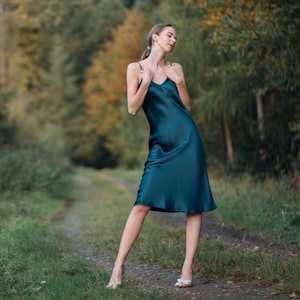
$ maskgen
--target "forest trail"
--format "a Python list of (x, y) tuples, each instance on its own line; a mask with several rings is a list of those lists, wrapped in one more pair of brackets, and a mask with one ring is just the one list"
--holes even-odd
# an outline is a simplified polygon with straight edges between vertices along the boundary
[[(174, 271), (167, 269), (163, 269), (155, 265), (141, 264), (134, 262), (126, 262), (126, 272), (123, 281), (124, 284), (132, 280), (137, 280), (140, 288), (149, 286), (162, 290), (170, 295), (170, 299), (196, 300), (228, 300), (242, 299), (247, 300), (276, 299), (281, 300), (295, 298), (278, 292), (272, 288), (259, 286), (254, 280), (250, 282), (235, 282), (231, 281), (227, 278), (222, 278), (212, 279), (208, 281), (202, 280), (196, 276), (193, 279), (193, 287), (185, 289), (180, 289), (174, 288), (174, 284), (178, 276), (178, 271)], [(245, 234), (223, 224), (218, 223), (209, 213), (204, 215), (202, 236), (208, 237), (230, 243), (234, 243), (239, 246), (251, 251), (260, 251), (267, 254), (274, 255), (289, 255), (288, 249), (261, 240), (248, 238)], [(92, 205), (87, 201), (77, 202), (73, 202), (72, 205), (67, 205), (63, 213), (59, 214), (53, 221), (62, 225), (65, 230), (68, 237), (80, 241), (84, 234), (82, 227), (84, 223), (84, 209), (86, 205)], [(100, 253), (95, 256), (92, 249), (88, 245), (82, 246), (75, 250), (82, 256), (91, 258), (100, 268), (105, 270), (110, 273), (112, 268), (112, 261)], [(174, 226), (185, 226), (185, 219), (184, 214), (177, 213), (169, 214), (156, 213), (152, 211), (161, 222)], [(85, 196), (84, 198), (89, 199), (89, 195), (99, 193), (101, 198), (101, 193), (91, 181), (82, 175), (76, 176), (77, 184)], [(131, 182), (112, 178), (103, 172), (99, 172), (100, 178), (111, 182), (120, 188), (130, 190), (134, 196), (137, 190), (137, 185)]]

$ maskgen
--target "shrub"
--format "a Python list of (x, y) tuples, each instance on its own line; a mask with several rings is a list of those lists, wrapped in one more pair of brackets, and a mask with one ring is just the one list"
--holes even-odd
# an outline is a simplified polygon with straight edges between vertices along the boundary
[(22, 191), (45, 190), (51, 190), (60, 183), (62, 173), (66, 170), (66, 167), (52, 159), (50, 155), (37, 148), (0, 148), (0, 192), (17, 192)]

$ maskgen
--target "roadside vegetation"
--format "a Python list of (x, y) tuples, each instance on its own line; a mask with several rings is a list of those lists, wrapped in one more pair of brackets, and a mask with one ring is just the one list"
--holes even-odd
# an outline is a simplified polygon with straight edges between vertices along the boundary
[[(76, 254), (74, 241), (67, 238), (59, 225), (52, 224), (51, 220), (64, 209), (69, 200), (71, 195), (76, 188), (73, 181), (74, 174), (69, 167), (59, 167), (51, 162), (47, 156), (37, 152), (33, 149), (23, 149), (16, 151), (8, 151), (5, 156), (0, 157), (1, 198), (0, 203), (0, 300), (17, 299), (39, 300), (44, 299), (160, 299), (168, 299), (161, 291), (151, 290), (144, 291), (129, 287), (114, 293), (104, 288), (109, 278), (109, 274), (100, 269), (91, 261)], [(9, 162), (11, 169), (3, 167)], [(77, 198), (78, 201), (89, 200)]]
[[(202, 238), (197, 256), (195, 269), (200, 277), (208, 278), (219, 277), (226, 277), (232, 280), (256, 280), (262, 285), (270, 285), (283, 292), (291, 292), (299, 289), (300, 263), (298, 252), (291, 252), (291, 257), (281, 257), (269, 255), (263, 255), (258, 252), (245, 251), (237, 247), (214, 240)], [(129, 210), (133, 204), (132, 194), (120, 187), (116, 189), (116, 185), (106, 180), (100, 179), (99, 174), (92, 171), (82, 171), (101, 191), (101, 202), (97, 195), (95, 201), (90, 199), (93, 203), (85, 214), (89, 216), (85, 224), (89, 229), (90, 235), (89, 239), (98, 253), (106, 252), (107, 255), (115, 256), (122, 231)], [(130, 260), (137, 260), (144, 263), (157, 264), (162, 267), (180, 270), (185, 249), (185, 233), (183, 229), (161, 226), (160, 222), (153, 216), (149, 215), (146, 219), (141, 235), (130, 256)], [(222, 195), (216, 191), (216, 200), (219, 206), (217, 217), (226, 216), (226, 210), (221, 203), (228, 198), (233, 200), (226, 200), (229, 208), (241, 196), (230, 197), (231, 191), (236, 186), (228, 180), (227, 183), (232, 189), (222, 191)], [(126, 171), (119, 169), (115, 170), (106, 170), (105, 174), (116, 178), (130, 180), (138, 182), (141, 171)], [(270, 239), (278, 243), (277, 234), (284, 236), (287, 229), (291, 225), (287, 225), (278, 230)], [(247, 199), (244, 206), (240, 204), (238, 208), (240, 216), (246, 211), (249, 204)], [(299, 246), (299, 237), (295, 236), (295, 238), (285, 242)], [(261, 236), (260, 227), (255, 231), (253, 226), (252, 235)], [(265, 222), (268, 229), (267, 233), (271, 236), (272, 226), (266, 224), (272, 222)], [(257, 217), (257, 222), (262, 216), (258, 214), (252, 217), (254, 224)], [(217, 189), (219, 182), (214, 179), (213, 190)], [(250, 183), (241, 181), (240, 185), (244, 185), (249, 188)], [(272, 214), (274, 210), (270, 210), (269, 214), (271, 219), (275, 218)], [(292, 230), (299, 231), (299, 224)], [(243, 228), (248, 230), (248, 225), (244, 223)], [(260, 192), (263, 198), (262, 186)], [(99, 232), (101, 232), (101, 239), (99, 239)], [(94, 232), (90, 228), (96, 228)]]
[[(46, 155), (33, 155), (34, 150), (21, 149), (15, 153), (14, 162), (10, 161), (11, 166), (18, 166), (20, 172), (14, 171), (15, 176), (9, 176), (3, 167), (14, 153), (8, 150), (6, 157), (0, 157), (1, 177), (7, 180), (1, 182), (1, 192), (0, 211), (1, 219), (0, 230), (1, 266), (0, 281), (1, 299), (81, 299), (86, 297), (90, 299), (167, 299), (166, 295), (156, 290), (139, 290), (132, 281), (121, 289), (114, 292), (104, 289), (110, 275), (100, 268), (89, 258), (78, 255), (78, 248), (89, 248), (95, 256), (100, 255), (112, 260), (116, 253), (123, 226), (134, 199), (130, 192), (107, 178), (125, 179), (138, 183), (141, 171), (126, 171), (121, 169), (107, 170), (99, 172), (92, 169), (72, 169), (67, 166), (59, 167)], [(296, 253), (289, 257), (265, 256), (257, 252), (245, 251), (234, 246), (203, 237), (196, 260), (195, 273), (204, 278), (227, 278), (234, 281), (248, 281), (255, 280), (261, 285), (271, 286), (280, 291), (288, 293), (296, 292), (299, 287), (300, 267), (299, 258)], [(238, 190), (236, 183), (228, 179), (214, 179), (212, 186), (219, 208), (215, 213), (218, 218), (234, 225), (237, 223), (235, 215), (248, 215), (253, 222), (247, 223), (245, 218), (240, 217), (238, 226), (264, 238), (299, 246), (299, 236), (286, 233), (299, 231), (299, 224), (294, 221), (277, 226), (275, 220), (281, 208), (274, 205), (276, 191), (266, 189), (245, 179), (239, 181)], [(184, 252), (185, 229), (162, 226), (157, 218), (150, 214), (145, 223), (142, 233), (129, 258), (143, 263), (156, 264), (164, 268), (177, 269), (179, 274)], [(76, 217), (79, 228), (86, 233), (79, 240), (67, 238), (61, 225), (52, 221), (66, 206), (72, 198), (75, 205), (84, 205)], [(259, 201), (258, 196), (262, 199), (274, 199), (268, 211), (268, 220), (263, 224), (263, 210), (254, 210), (262, 213), (250, 214), (251, 201)], [(280, 196), (286, 199), (286, 214), (292, 214), (293, 192), (282, 190)], [(78, 176), (90, 184), (87, 188), (77, 183)], [(228, 214), (226, 208), (235, 207), (235, 214)], [(262, 225), (266, 229), (261, 232)]]
[[(228, 225), (232, 225), (238, 229), (245, 230), (247, 235), (254, 236), (277, 243), (284, 244), (291, 247), (295, 246), (300, 247), (300, 190), (296, 186), (292, 186), (288, 178), (284, 176), (280, 181), (269, 179), (262, 181), (248, 175), (241, 175), (237, 178), (229, 173), (225, 174), (224, 171), (217, 170), (213, 170), (211, 174), (212, 191), (217, 204), (218, 208), (214, 213), (220, 221)], [(139, 184), (141, 174), (140, 170), (135, 170), (127, 171), (120, 169), (107, 169), (106, 173), (116, 178), (119, 178)]]
[[(167, 299), (166, 295), (156, 290), (139, 290), (134, 283), (113, 293), (104, 289), (110, 275), (76, 253), (77, 248), (83, 244), (108, 257), (114, 257), (125, 220), (133, 202), (132, 195), (111, 182), (104, 175), (139, 183), (142, 167), (147, 149), (148, 125), (142, 112), (134, 117), (127, 114), (125, 74), (128, 63), (139, 60), (145, 46), (145, 34), (154, 23), (172, 23), (178, 32), (178, 46), (168, 59), (180, 63), (185, 71), (187, 87), (192, 101), (192, 115), (205, 144), (208, 164), (212, 172), (212, 188), (218, 208), (214, 213), (219, 221), (272, 243), (279, 243), (292, 250), (289, 257), (264, 256), (256, 252), (247, 252), (230, 245), (204, 238), (196, 260), (202, 263), (194, 269), (202, 277), (225, 277), (234, 280), (256, 280), (262, 285), (270, 285), (281, 291), (299, 294), (300, 198), (300, 100), (299, 1), (264, 1), (244, 0), (233, 2), (218, 0), (204, 1), (144, 0), (76, 0), (70, 1), (0, 0), (0, 277), (0, 299)], [(150, 216), (138, 242), (130, 255), (130, 259), (179, 270), (184, 250), (184, 230), (166, 227), (162, 228), (158, 220)], [(85, 205), (79, 219), (88, 232), (79, 242), (65, 237), (63, 229), (53, 221), (70, 203), (72, 198), (74, 205)], [(92, 185), (94, 192), (78, 184), (78, 178), (83, 178)]]

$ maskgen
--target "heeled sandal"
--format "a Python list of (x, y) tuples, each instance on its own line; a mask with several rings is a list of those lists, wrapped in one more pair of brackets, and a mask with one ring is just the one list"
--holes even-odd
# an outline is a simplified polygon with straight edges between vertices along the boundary
[[(106, 284), (106, 288), (111, 289), (118, 289), (116, 288), (122, 284), (122, 282), (120, 281), (114, 281), (111, 277), (107, 285)], [(125, 271), (125, 266), (122, 266), (122, 276), (124, 275)]]
[(177, 281), (174, 286), (180, 288), (185, 288), (192, 287), (192, 280), (185, 280), (181, 278), (177, 279)]

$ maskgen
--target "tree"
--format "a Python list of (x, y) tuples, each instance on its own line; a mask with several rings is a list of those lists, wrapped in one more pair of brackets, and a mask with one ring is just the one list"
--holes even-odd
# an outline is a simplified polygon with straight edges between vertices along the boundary
[(0, 0), (0, 89), (2, 89), (7, 83), (7, 75), (6, 58), (5, 39), (5, 35), (4, 28), (5, 30), (4, 17), (4, 5), (3, 0)]
[[(291, 163), (286, 161), (286, 155), (281, 155), (282, 144), (300, 144), (293, 132), (295, 121), (297, 125), (297, 115), (292, 111), (299, 110), (299, 104), (295, 104), (294, 98), (299, 96), (299, 32), (300, 22), (298, 17), (300, 5), (295, 1), (286, 1), (282, 2), (272, 1), (255, 1), (246, 0), (237, 2), (219, 1), (205, 2), (187, 1), (189, 6), (200, 14), (202, 18), (202, 27), (210, 27), (211, 29), (206, 42), (219, 49), (219, 54), (230, 59), (233, 72), (240, 74), (239, 85), (242, 78), (246, 79), (244, 86), (252, 95), (256, 105), (256, 120), (257, 127), (255, 140), (256, 146), (254, 150), (260, 158), (252, 166), (263, 174), (270, 171), (277, 175), (291, 170)], [(278, 107), (285, 109), (289, 106), (290, 121), (283, 119), (270, 120), (270, 116), (274, 116), (273, 112), (277, 111)], [(284, 128), (287, 139), (279, 139), (273, 136), (271, 128), (276, 127), (278, 123)], [(284, 147), (290, 154), (292, 149)], [(253, 123), (253, 117), (248, 121)], [(292, 128), (287, 122), (293, 124)], [(285, 98), (285, 104), (282, 103)]]
[[(180, 62), (183, 66), (185, 73), (188, 88), (192, 101), (192, 114), (197, 124), (201, 129), (202, 135), (209, 145), (213, 139), (217, 139), (220, 144), (217, 148), (227, 149), (227, 160), (233, 161), (234, 147), (230, 126), (230, 118), (240, 111), (241, 107), (245, 104), (238, 98), (233, 99), (233, 95), (238, 94), (233, 91), (239, 88), (236, 82), (235, 74), (232, 72), (233, 66), (232, 61), (225, 56), (218, 55), (217, 49), (209, 45), (206, 40), (211, 31), (207, 26), (199, 21), (199, 10), (189, 6), (184, 6), (181, 1), (174, 2), (170, 1), (166, 1), (160, 6), (155, 15), (157, 22), (166, 19), (175, 26), (178, 36), (179, 45), (172, 55), (172, 58)], [(221, 133), (224, 134), (223, 140), (219, 138), (220, 127), (218, 130), (207, 130), (203, 124), (207, 124), (209, 122), (215, 122), (214, 128), (221, 126)], [(208, 153), (217, 153), (213, 149)], [(213, 147), (216, 148), (215, 141)], [(228, 81), (231, 76), (232, 80)]]
[(93, 63), (87, 74), (85, 88), (85, 100), (89, 120), (93, 125), (98, 135), (106, 137), (105, 147), (120, 158), (126, 151), (126, 147), (123, 143), (134, 133), (129, 134), (126, 139), (121, 138), (127, 130), (127, 125), (131, 124), (126, 122), (126, 127), (124, 127), (125, 118), (127, 118), (126, 102), (125, 101), (126, 89), (125, 76), (128, 63), (139, 59), (142, 51), (145, 47), (142, 43), (142, 34), (145, 26), (143, 20), (140, 15), (133, 11), (127, 14), (128, 15), (123, 25), (121, 25), (112, 32), (113, 39), (105, 44), (105, 50), (100, 51), (98, 57), (94, 59)]
[[(47, 1), (19, 0), (6, 0), (4, 8), (4, 20), (5, 26), (0, 30), (5, 30), (6, 46), (5, 68), (6, 73), (0, 70), (0, 75), (5, 74), (7, 85), (6, 91), (0, 91), (6, 99), (6, 104), (11, 115), (7, 118), (19, 126), (19, 143), (41, 143), (45, 144), (48, 136), (48, 143), (56, 137), (64, 142), (71, 151), (77, 152), (77, 146), (82, 144), (84, 134), (90, 129), (84, 129), (79, 121), (84, 113), (82, 99), (82, 86), (85, 70), (90, 64), (91, 60), (103, 43), (111, 38), (111, 27), (116, 26), (123, 21), (126, 11), (122, 1), (76, 0), (70, 2), (54, 0)], [(83, 138), (81, 142), (78, 137)], [(0, 50), (5, 48), (0, 46)], [(68, 153), (72, 157), (73, 153)]]

